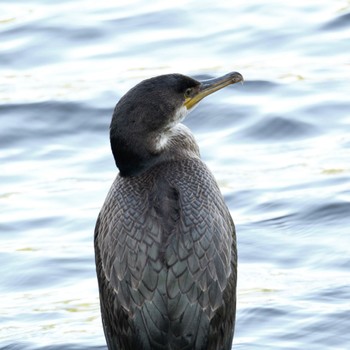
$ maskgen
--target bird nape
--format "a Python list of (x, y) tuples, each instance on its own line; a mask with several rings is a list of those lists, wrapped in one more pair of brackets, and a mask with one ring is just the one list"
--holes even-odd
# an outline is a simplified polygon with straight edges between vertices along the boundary
[(242, 75), (234, 72), (219, 78), (201, 81), (179, 74), (162, 75), (141, 82), (124, 95), (116, 105), (110, 127), (110, 141), (113, 154), (119, 173), (113, 183), (97, 219), (94, 238), (96, 267), (104, 332), (109, 350), (167, 350), (194, 349), (231, 350), (234, 331), (236, 307), (237, 254), (234, 224), (214, 177), (200, 158), (199, 149), (191, 132), (181, 122), (189, 111), (204, 97), (228, 85), (243, 81)]

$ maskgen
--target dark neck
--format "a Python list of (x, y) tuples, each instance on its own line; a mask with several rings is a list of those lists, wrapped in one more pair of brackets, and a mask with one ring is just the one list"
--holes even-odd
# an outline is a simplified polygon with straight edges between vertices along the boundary
[[(111, 135), (110, 141), (113, 155), (121, 176), (125, 177), (130, 176), (134, 176), (138, 175), (154, 165), (157, 161), (157, 155), (152, 154), (140, 143), (136, 140), (123, 140), (122, 138), (112, 137)], [(129, 146), (132, 141), (132, 147)]]
[(159, 163), (169, 161), (180, 160), (190, 158), (200, 158), (199, 150), (194, 138), (190, 131), (183, 124), (179, 124), (164, 135), (166, 143), (161, 148), (159, 145), (160, 139), (158, 134), (146, 136), (135, 133), (121, 133), (111, 129), (110, 138), (111, 146), (113, 155), (121, 176), (126, 177), (139, 175)]

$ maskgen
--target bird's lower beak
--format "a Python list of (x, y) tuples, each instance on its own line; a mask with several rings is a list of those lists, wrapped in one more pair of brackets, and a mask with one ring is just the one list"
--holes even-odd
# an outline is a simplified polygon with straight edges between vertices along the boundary
[(200, 82), (199, 88), (193, 96), (186, 98), (184, 104), (189, 111), (193, 107), (205, 97), (229, 85), (244, 81), (243, 77), (240, 73), (236, 72), (231, 72), (221, 77), (203, 81)]

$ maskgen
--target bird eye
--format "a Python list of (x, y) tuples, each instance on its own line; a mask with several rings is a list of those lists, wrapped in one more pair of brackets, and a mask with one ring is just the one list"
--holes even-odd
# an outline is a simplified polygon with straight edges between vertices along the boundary
[(191, 96), (192, 92), (192, 88), (187, 88), (189, 89), (186, 89), (184, 94), (185, 98), (187, 98)]

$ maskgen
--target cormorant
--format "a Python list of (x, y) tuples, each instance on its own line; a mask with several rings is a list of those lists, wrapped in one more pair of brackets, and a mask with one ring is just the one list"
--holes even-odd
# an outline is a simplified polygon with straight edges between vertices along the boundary
[(110, 141), (115, 162), (120, 171), (111, 187), (97, 220), (94, 238), (96, 266), (104, 331), (109, 350), (187, 350), (191, 349), (230, 350), (233, 338), (236, 306), (237, 253), (234, 224), (214, 177), (200, 158), (199, 149), (191, 132), (181, 122), (189, 111), (204, 97), (228, 85), (243, 81), (242, 75), (235, 72), (216, 79), (200, 81), (178, 74), (163, 75), (142, 81), (123, 96), (115, 107), (110, 127)]

